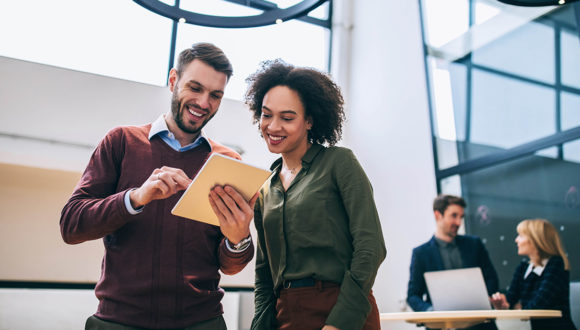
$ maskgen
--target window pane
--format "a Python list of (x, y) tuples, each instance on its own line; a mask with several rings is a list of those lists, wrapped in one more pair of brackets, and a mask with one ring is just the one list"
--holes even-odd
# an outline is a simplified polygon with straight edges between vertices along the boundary
[(555, 133), (555, 94), (553, 89), (516, 80), (474, 69), (473, 74), (472, 109), (471, 120), (471, 142), (478, 144), (503, 148), (510, 148)]
[(442, 179), (441, 182), (441, 193), (445, 194), (449, 194), (458, 196), (462, 196), (461, 185), (461, 178), (459, 175), (455, 175)]
[[(524, 219), (543, 218), (550, 220), (559, 230), (567, 252), (580, 250), (580, 242), (577, 238), (580, 227), (577, 216), (580, 212), (580, 175), (580, 164), (571, 162), (534, 155), (488, 168), (461, 176), (463, 198), (466, 198), (468, 206), (465, 219), (467, 232), (479, 236), (486, 241), (486, 245), (504, 287), (509, 284), (514, 271), (522, 257), (517, 255), (517, 248), (514, 242), (517, 223)], [(580, 281), (580, 268), (572, 267), (571, 280)], [(580, 264), (580, 254), (570, 252), (571, 264)]]
[(278, 7), (283, 8), (287, 8), (301, 2), (300, 0), (271, 0), (271, 2), (276, 3)]
[(433, 110), (435, 135), (440, 138), (450, 140), (464, 140), (465, 136), (466, 114), (465, 110), (466, 106), (466, 69), (464, 65), (448, 62), (429, 56), (428, 61), (430, 87)]
[(535, 155), (547, 157), (552, 158), (557, 158), (558, 156), (558, 148), (556, 147), (552, 147), (548, 148), (535, 152)]
[(473, 63), (506, 72), (541, 81), (553, 84), (555, 79), (554, 66), (555, 54), (554, 31), (552, 27), (535, 22), (531, 22), (497, 39), (483, 47), (473, 51), (472, 56)]
[[(323, 20), (328, 19), (328, 10), (329, 2), (325, 2), (325, 3), (321, 5), (309, 13), (308, 17), (309, 16), (316, 18), (323, 19)], [(287, 8), (295, 5), (301, 2), (301, 0), (269, 0), (269, 2), (275, 3), (280, 8)]]
[[(180, 8), (184, 10), (207, 15), (236, 17), (237, 16), (251, 16), (261, 14), (262, 10), (253, 8), (239, 4), (230, 2), (223, 0), (206, 0), (202, 1), (196, 0), (180, 0)], [(328, 2), (312, 11), (309, 15), (310, 16), (322, 19), (328, 19)], [(275, 4), (280, 8), (287, 8), (295, 5), (301, 2), (301, 0), (278, 0), (274, 1), (268, 1)]]
[(310, 12), (308, 16), (324, 20), (328, 19), (329, 15), (328, 16), (329, 8), (329, 2), (327, 2)]
[(566, 93), (568, 92), (561, 92), (561, 126), (562, 130), (565, 130), (579, 126), (580, 126), (580, 95), (576, 94)]
[(492, 3), (487, 0), (475, 0), (474, 9), (474, 17), (476, 25), (481, 24), (501, 13), (501, 10), (499, 6), (502, 3), (496, 2), (497, 3)]
[[(580, 95), (562, 92), (561, 97), (561, 121), (562, 131), (576, 127), (580, 127)], [(573, 162), (580, 163), (580, 141), (575, 141), (564, 144), (563, 149), (563, 154), (564, 160)]]
[(180, 8), (184, 10), (206, 15), (221, 16), (251, 16), (260, 14), (263, 11), (223, 0), (206, 0), (202, 1), (196, 0), (180, 0)]
[(469, 5), (467, 0), (447, 0), (443, 1), (437, 0), (421, 0), (426, 39), (424, 42), (431, 46), (440, 47), (464, 33), (469, 29)]
[(565, 161), (580, 163), (580, 141), (575, 141), (564, 144), (563, 149), (563, 157)]
[(574, 34), (566, 31), (561, 31), (561, 75), (562, 83), (571, 87), (580, 88), (580, 42), (578, 33)]
[(169, 56), (171, 29), (171, 21), (151, 12), (131, 1), (103, 0), (99, 1), (81, 0), (31, 0), (27, 1), (8, 1), (0, 2), (0, 32), (0, 55), (82, 71), (158, 85), (165, 85)]
[(437, 157), (439, 169), (445, 169), (459, 164), (458, 151), (458, 147), (462, 146), (462, 142), (454, 141), (440, 138), (436, 138)]
[(176, 56), (184, 49), (197, 42), (207, 41), (213, 43), (224, 51), (232, 63), (234, 69), (234, 73), (226, 89), (226, 97), (233, 99), (242, 100), (247, 87), (245, 81), (248, 75), (256, 71), (260, 61), (280, 58), (294, 65), (314, 67), (327, 72), (328, 60), (328, 46), (329, 30), (314, 25), (294, 20), (288, 22), (262, 27), (247, 29), (226, 29), (210, 28), (184, 24), (179, 24), (176, 52)]

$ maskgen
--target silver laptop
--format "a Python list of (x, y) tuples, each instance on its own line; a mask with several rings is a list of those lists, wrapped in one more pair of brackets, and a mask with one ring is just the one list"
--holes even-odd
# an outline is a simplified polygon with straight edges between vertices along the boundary
[(468, 268), (449, 270), (428, 272), (424, 273), (424, 276), (433, 307), (434, 311), (467, 310), (487, 310), (491, 309), (491, 305), (481, 270), (478, 266), (473, 268)]

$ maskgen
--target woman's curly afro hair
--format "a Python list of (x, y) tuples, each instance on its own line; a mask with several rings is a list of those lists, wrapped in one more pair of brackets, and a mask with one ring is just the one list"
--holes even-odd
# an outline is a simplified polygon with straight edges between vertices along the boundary
[(286, 63), (282, 60), (278, 59), (262, 62), (258, 70), (246, 79), (249, 86), (245, 96), (245, 102), (253, 113), (254, 123), (259, 122), (262, 114), (262, 104), (265, 94), (275, 86), (285, 86), (297, 92), (305, 109), (305, 117), (312, 119), (312, 125), (308, 136), (311, 143), (325, 144), (331, 146), (336, 144), (341, 139), (343, 122), (345, 118), (343, 106), (344, 102), (340, 89), (328, 75), (313, 68), (297, 67)]

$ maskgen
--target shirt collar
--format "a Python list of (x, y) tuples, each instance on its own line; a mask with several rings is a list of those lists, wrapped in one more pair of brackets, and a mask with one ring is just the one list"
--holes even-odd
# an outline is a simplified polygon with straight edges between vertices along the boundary
[[(179, 142), (175, 138), (174, 134), (170, 131), (165, 120), (165, 115), (162, 114), (152, 123), (148, 138), (150, 141), (154, 136), (158, 135), (164, 140), (168, 139), (174, 141), (177, 146), (179, 146)], [(212, 147), (203, 129), (197, 139), (190, 144), (180, 149), (182, 149), (192, 145), (197, 145), (204, 141), (208, 144), (211, 151)]]
[(524, 275), (524, 279), (526, 279), (532, 272), (539, 276), (541, 276), (543, 272), (548, 261), (547, 257), (546, 259), (542, 259), (541, 264), (541, 266), (535, 266), (530, 260), (529, 265)]
[(455, 247), (456, 245), (455, 239), (449, 242), (444, 241), (436, 237), (435, 236), (435, 240), (438, 246), (446, 248), (448, 247), (451, 248)]
[[(306, 170), (308, 170), (315, 157), (317, 156), (319, 152), (325, 148), (324, 146), (315, 143), (310, 146), (302, 158), (302, 167)], [(274, 171), (278, 170), (282, 163), (282, 158), (280, 157), (271, 165), (270, 170)]]
[(161, 115), (152, 123), (148, 138), (150, 140), (156, 135), (162, 132), (169, 132), (169, 130), (165, 121), (164, 116), (165, 115)]

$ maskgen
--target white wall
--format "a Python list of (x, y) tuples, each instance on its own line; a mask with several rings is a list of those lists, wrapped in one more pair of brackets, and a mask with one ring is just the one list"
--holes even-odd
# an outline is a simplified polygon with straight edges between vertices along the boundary
[[(150, 122), (169, 109), (171, 95), (168, 88), (149, 85), (2, 57), (0, 57), (0, 164), (2, 183), (1, 195), (9, 197), (0, 199), (0, 224), (4, 228), (0, 245), (0, 280), (95, 282), (98, 278), (103, 247), (101, 241), (87, 242), (77, 246), (68, 246), (61, 241), (58, 229), (60, 210), (72, 192), (78, 176), (85, 168), (93, 149), (108, 130), (118, 125), (138, 125)], [(261, 141), (256, 126), (252, 125), (250, 112), (240, 101), (224, 100), (218, 114), (207, 126), (206, 133), (217, 141), (243, 150), (243, 157), (248, 163), (267, 168), (275, 157), (268, 152)], [(222, 283), (226, 286), (253, 286), (253, 261), (245, 270), (234, 276), (224, 276)], [(46, 264), (55, 266), (49, 271), (45, 270)], [(29, 233), (42, 236), (35, 240)], [(42, 203), (30, 201), (41, 197)], [(17, 247), (26, 241), (26, 248)]]
[[(111, 128), (121, 125), (140, 125), (154, 121), (159, 115), (169, 110), (171, 94), (168, 88), (150, 85), (8, 58), (0, 56), (0, 162), (12, 163), (49, 168), (82, 171), (86, 165), (93, 148)], [(225, 144), (241, 147), (245, 150), (244, 159), (256, 165), (268, 165), (273, 158), (263, 146), (256, 127), (252, 125), (249, 112), (241, 102), (225, 99), (215, 118), (208, 124), (206, 132), (212, 137)], [(48, 140), (44, 142), (32, 139), (14, 138), (10, 136), (21, 136)]]
[[(436, 194), (425, 78), (417, 1), (353, 0), (352, 25), (350, 55), (350, 63), (348, 105), (348, 121), (345, 144), (353, 149), (369, 176), (375, 191), (375, 198), (380, 215), (388, 253), (380, 269), (373, 289), (381, 312), (398, 312), (404, 307), (412, 248), (429, 239), (435, 229), (431, 208), (431, 203)], [(417, 328), (412, 325), (394, 322), (382, 322), (383, 329)]]

